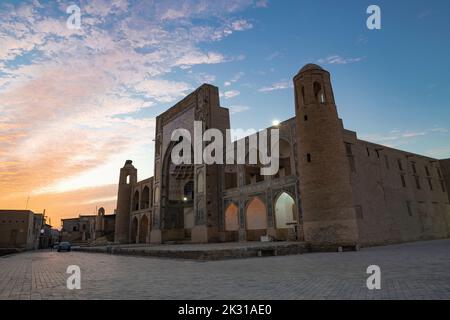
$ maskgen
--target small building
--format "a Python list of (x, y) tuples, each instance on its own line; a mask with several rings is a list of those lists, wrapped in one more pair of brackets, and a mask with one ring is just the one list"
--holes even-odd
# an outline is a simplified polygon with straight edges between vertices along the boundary
[(100, 238), (106, 238), (107, 241), (114, 241), (115, 219), (115, 214), (105, 215), (105, 208), (100, 208), (97, 215), (81, 215), (77, 218), (62, 219), (62, 226), (61, 235), (62, 241), (66, 241), (78, 243), (91, 242)]
[(42, 226), (43, 216), (42, 214), (35, 214), (29, 210), (0, 210), (0, 248), (7, 249), (32, 250), (38, 248), (40, 231)]

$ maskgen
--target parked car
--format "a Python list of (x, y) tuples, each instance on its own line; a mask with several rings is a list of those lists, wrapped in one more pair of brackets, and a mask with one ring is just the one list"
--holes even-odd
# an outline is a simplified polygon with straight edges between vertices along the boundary
[(69, 251), (67, 252), (71, 251), (71, 244), (68, 242), (62, 242), (58, 244), (57, 250), (58, 252), (65, 251)]

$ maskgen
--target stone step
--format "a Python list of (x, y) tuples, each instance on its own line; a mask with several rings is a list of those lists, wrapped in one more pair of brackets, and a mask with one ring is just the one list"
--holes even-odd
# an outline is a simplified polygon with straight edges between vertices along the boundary
[(256, 243), (251, 243), (247, 246), (242, 244), (236, 245), (200, 245), (169, 245), (149, 246), (145, 247), (139, 246), (134, 247), (132, 246), (122, 247), (118, 246), (102, 247), (81, 247), (75, 250), (85, 252), (106, 253), (124, 255), (153, 257), (201, 260), (206, 261), (213, 260), (237, 259), (276, 256), (281, 256), (306, 253), (310, 251), (308, 244), (301, 242), (294, 242), (278, 243), (275, 242), (271, 243), (264, 243), (260, 245)]

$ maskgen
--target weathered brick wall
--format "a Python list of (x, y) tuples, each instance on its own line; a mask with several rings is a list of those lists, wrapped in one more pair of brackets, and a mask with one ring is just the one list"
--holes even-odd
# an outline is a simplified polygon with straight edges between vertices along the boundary
[(352, 156), (354, 160), (354, 169), (351, 173), (351, 179), (353, 190), (354, 205), (359, 208), (358, 223), (360, 234), (360, 240), (363, 245), (385, 244), (436, 238), (444, 238), (448, 236), (447, 215), (447, 194), (441, 187), (441, 181), (438, 171), (440, 167), (439, 162), (434, 159), (371, 143), (357, 139), (355, 132), (345, 131), (345, 142), (351, 144)]

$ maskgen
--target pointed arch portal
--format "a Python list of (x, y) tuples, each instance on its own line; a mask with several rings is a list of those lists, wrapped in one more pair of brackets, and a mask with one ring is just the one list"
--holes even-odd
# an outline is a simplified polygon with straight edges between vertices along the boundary
[(257, 196), (251, 200), (246, 209), (246, 220), (247, 236), (247, 240), (252, 241), (259, 241), (262, 236), (267, 234), (267, 212), (265, 204)]

